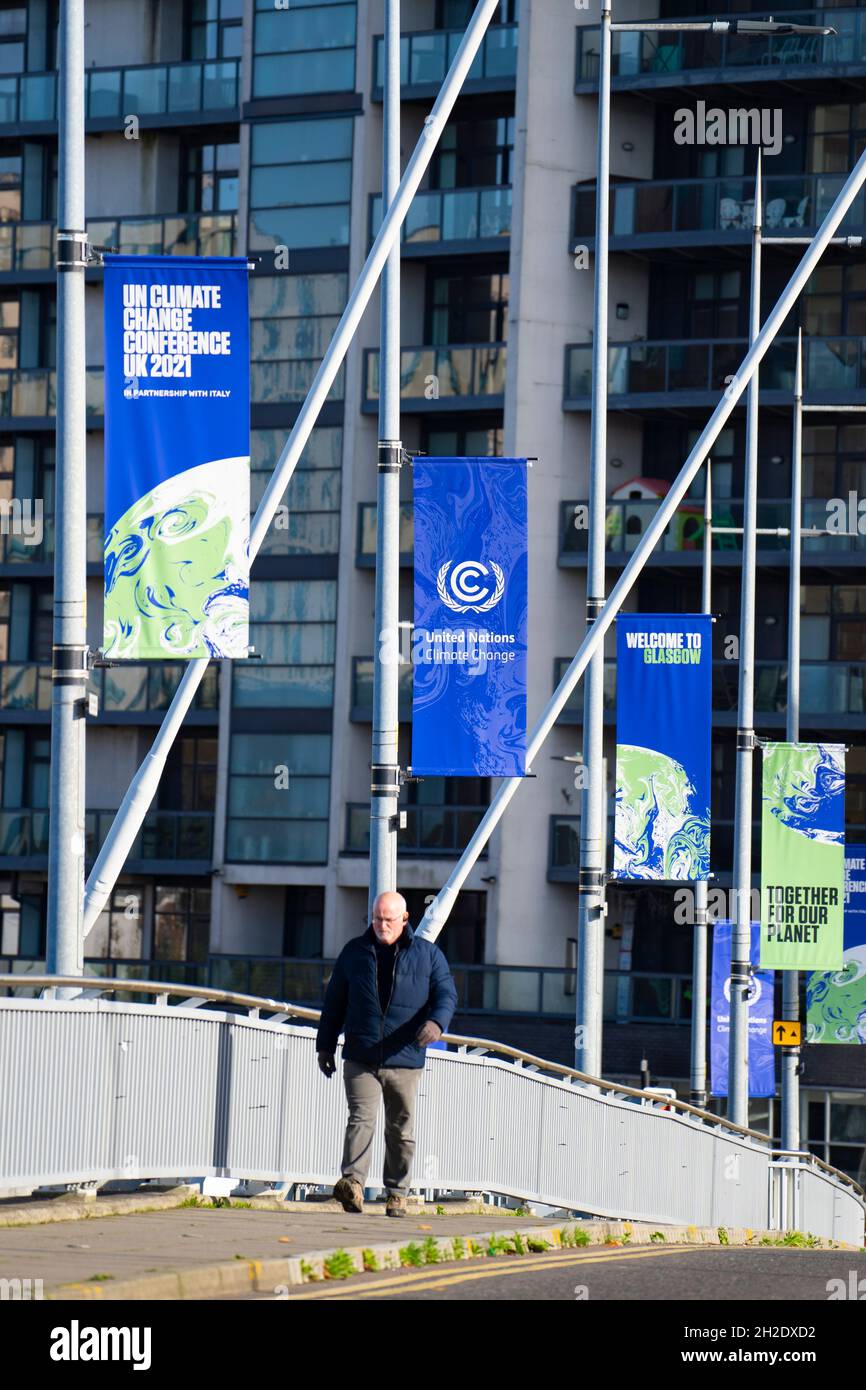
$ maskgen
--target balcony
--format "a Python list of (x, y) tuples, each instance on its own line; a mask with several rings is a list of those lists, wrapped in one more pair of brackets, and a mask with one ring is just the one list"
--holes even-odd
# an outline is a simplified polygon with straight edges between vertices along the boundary
[[(613, 33), (611, 75), (613, 89), (624, 91), (649, 87), (685, 89), (698, 86), (703, 97), (713, 86), (734, 83), (751, 86), (772, 82), (798, 87), (835, 86), (838, 100), (846, 99), (849, 90), (862, 90), (866, 73), (866, 15), (855, 7), (842, 9), (831, 6), (778, 16), (783, 21), (834, 27), (836, 36), (713, 34), (708, 32), (674, 33)], [(579, 94), (597, 91), (599, 58), (599, 28), (579, 25), (577, 32), (575, 91)]]
[[(131, 115), (142, 117), (147, 125), (183, 126), (213, 120), (239, 120), (239, 59), (167, 63), (109, 68), (88, 68), (85, 75), (86, 122), (89, 130), (114, 130)], [(0, 125), (37, 128), (57, 123), (57, 74), (53, 71), (0, 76)]]
[[(131, 872), (151, 872), (163, 866), (175, 873), (210, 873), (214, 813), (153, 810), (148, 813), (127, 859), (126, 869)], [(0, 866), (7, 868), (43, 868), (47, 865), (49, 814), (47, 809), (24, 808), (0, 811)], [(92, 862), (103, 843), (117, 811), (100, 809), (85, 811), (85, 855), (88, 862)]]
[[(99, 697), (99, 720), (106, 723), (125, 723), (160, 722), (186, 669), (183, 663), (160, 662), (149, 664), (118, 663), (116, 667), (95, 667), (90, 674), (90, 689)], [(5, 662), (0, 665), (0, 723), (31, 722), (31, 716), (47, 715), (51, 708), (51, 667), (33, 662)], [(218, 669), (212, 664), (206, 670), (186, 719), (192, 723), (216, 723), (218, 701)]]
[[(352, 662), (351, 703), (350, 721), (361, 723), (371, 723), (373, 712), (373, 695), (374, 665), (372, 657), (353, 657)], [(398, 673), (399, 683), (398, 710), (400, 722), (410, 722), (412, 713), (413, 669), (411, 661), (399, 665)]]
[[(402, 254), (407, 258), (480, 252), (508, 251), (512, 217), (512, 189), (508, 186), (422, 191), (416, 194), (402, 228)], [(370, 200), (370, 239), (376, 236), (382, 221), (382, 195), (372, 194)]]
[[(376, 561), (377, 529), (377, 503), (360, 503), (358, 509), (356, 556), (356, 567), (374, 569)], [(414, 509), (412, 503), (400, 503), (399, 534), (400, 567), (412, 567), (414, 563)]]
[[(613, 409), (638, 409), (705, 408), (717, 405), (719, 396), (737, 372), (749, 346), (744, 339), (636, 341), (608, 346), (608, 385)], [(866, 337), (808, 337), (804, 339), (804, 390), (810, 404), (866, 404)], [(796, 340), (779, 338), (770, 346), (760, 366), (761, 403), (769, 405), (791, 406), (795, 372)], [(592, 346), (571, 344), (566, 347), (564, 410), (586, 411), (591, 408)], [(745, 407), (745, 392), (739, 403)]]
[[(747, 250), (751, 245), (755, 179), (751, 178), (656, 180), (614, 183), (610, 195), (610, 250), (635, 251), (643, 249), (681, 249), (723, 246)], [(843, 176), (822, 174), (770, 175), (762, 179), (764, 202), (764, 235), (775, 237), (812, 235), (825, 217), (846, 180)], [(572, 209), (572, 254), (579, 245), (594, 246), (596, 201), (594, 182), (574, 186)], [(866, 218), (866, 198), (861, 191), (841, 224), (840, 233), (860, 235)]]
[[(488, 806), (484, 805), (418, 804), (399, 807), (407, 820), (406, 828), (398, 831), (397, 848), (404, 857), (434, 858), (457, 858), (462, 852), (478, 825)], [(347, 803), (345, 835), (343, 854), (364, 855), (369, 854), (369, 831), (370, 807), (368, 802), (360, 803)], [(486, 848), (479, 857), (487, 858)]]
[[(655, 566), (697, 568), (703, 564), (704, 521), (702, 499), (684, 499), (647, 562)], [(652, 521), (662, 501), (656, 499), (608, 500), (605, 527), (606, 563), (613, 567), (625, 565)], [(862, 567), (866, 553), (866, 534), (806, 536), (802, 540), (803, 563)], [(560, 538), (558, 564), (562, 567), (583, 567), (587, 564), (588, 530), (576, 524), (585, 518), (589, 504), (587, 500), (560, 503)], [(784, 499), (758, 501), (757, 522), (758, 528), (786, 528), (790, 526), (790, 502)], [(741, 562), (742, 536), (719, 533), (713, 530), (713, 565), (732, 565), (738, 569)], [(789, 559), (789, 537), (758, 535), (759, 564), (787, 566)], [(743, 500), (717, 497), (713, 505), (713, 527), (743, 527)], [(825, 499), (807, 499), (803, 505), (803, 528), (826, 529), (829, 507)]]
[[(8, 369), (0, 372), (0, 416), (13, 417), (20, 425), (24, 418), (46, 427), (56, 413), (56, 370), (46, 367)], [(104, 415), (103, 367), (90, 368), (86, 368), (86, 412), (88, 423), (92, 428)]]
[[(417, 31), (401, 37), (401, 92), (404, 100), (417, 100), (436, 96), (466, 31), (462, 29)], [(463, 88), (463, 94), (514, 91), (516, 79), (518, 25), (492, 25), (487, 31)], [(372, 100), (382, 101), (384, 40), (382, 35), (374, 37)]]
[[(54, 556), (55, 521), (53, 515), (43, 516), (41, 540), (36, 544), (30, 544), (24, 536), (19, 534), (5, 534), (0, 525), (0, 572), (10, 577), (43, 578), (50, 570)], [(101, 569), (103, 561), (104, 538), (102, 513), (88, 515), (86, 519), (86, 551), (88, 568)], [(27, 571), (23, 572), (21, 566), (27, 566)]]
[[(506, 368), (506, 346), (503, 342), (474, 345), (407, 347), (401, 351), (401, 407), (404, 412), (503, 410)], [(378, 383), (379, 351), (366, 348), (363, 365), (363, 413), (375, 413), (378, 409)]]
[[(800, 667), (800, 704), (801, 722), (816, 729), (866, 728), (866, 663), (803, 660)], [(759, 660), (755, 664), (754, 703), (762, 727), (784, 728), (787, 705), (787, 662)], [(715, 723), (721, 727), (736, 727), (738, 696), (738, 662), (721, 660), (713, 662), (712, 683), (712, 705)], [(604, 670), (604, 710), (606, 723), (614, 723), (616, 710), (616, 661), (607, 658)], [(580, 682), (560, 715), (559, 723), (566, 725), (581, 725), (583, 718), (583, 690)], [(571, 662), (571, 658), (559, 658), (555, 664), (553, 685), (555, 689)]]
[[(93, 244), (115, 246), (122, 254), (161, 255), (225, 256), (234, 254), (237, 229), (237, 215), (232, 213), (216, 214), (185, 214), (90, 220), (86, 223), (89, 239)], [(0, 274), (23, 276), (49, 281), (54, 279), (56, 223), (48, 221), (0, 223)]]

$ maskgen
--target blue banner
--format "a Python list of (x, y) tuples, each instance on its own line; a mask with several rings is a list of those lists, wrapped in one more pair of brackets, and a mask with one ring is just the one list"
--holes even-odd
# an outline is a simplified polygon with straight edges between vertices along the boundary
[(866, 844), (845, 844), (845, 878), (843, 940), (843, 964), (839, 971), (815, 971), (809, 974), (807, 981), (807, 1042), (862, 1045), (866, 1044)]
[(620, 614), (617, 620), (617, 722), (614, 878), (630, 880), (705, 880), (709, 877), (712, 666), (712, 618), (708, 615)]
[(527, 474), (526, 459), (468, 458), (417, 458), (413, 464), (415, 549), (414, 598), (412, 772), (420, 775), (521, 777), (525, 771), (526, 731), (527, 565)]
[[(710, 1034), (711, 1095), (728, 1096), (730, 1010), (731, 922), (721, 921), (714, 926)], [(772, 1030), (775, 985), (773, 971), (755, 970), (751, 979), (748, 1002), (748, 1040), (749, 1074), (748, 1092), (750, 1097), (767, 1097), (775, 1095), (775, 1072)], [(753, 967), (758, 965), (760, 942), (760, 926), (753, 921), (750, 932), (750, 959)]]
[(246, 657), (249, 645), (249, 484), (250, 432), (248, 274), (246, 258), (119, 256), (105, 257), (105, 586), (104, 655), (116, 659)]

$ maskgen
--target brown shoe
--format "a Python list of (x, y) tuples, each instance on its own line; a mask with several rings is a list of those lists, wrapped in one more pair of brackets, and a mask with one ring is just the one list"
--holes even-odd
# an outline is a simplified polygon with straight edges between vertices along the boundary
[(405, 1197), (395, 1194), (390, 1194), (387, 1199), (386, 1206), (386, 1216), (391, 1217), (405, 1217), (407, 1213), (407, 1202)]
[(357, 1181), (350, 1178), (342, 1177), (336, 1184), (333, 1191), (333, 1196), (336, 1201), (340, 1202), (346, 1212), (362, 1213), (363, 1209), (363, 1189)]

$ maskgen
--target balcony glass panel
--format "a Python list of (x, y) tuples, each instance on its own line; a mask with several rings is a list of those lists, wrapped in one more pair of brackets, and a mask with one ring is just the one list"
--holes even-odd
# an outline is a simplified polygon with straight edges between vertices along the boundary
[(88, 92), (87, 113), (90, 118), (102, 118), (119, 117), (121, 113), (122, 97), (122, 72), (118, 70), (110, 71), (91, 70), (87, 75)]
[(19, 119), (23, 122), (48, 122), (56, 119), (56, 75), (52, 73), (25, 74), (20, 77), (20, 102)]
[[(163, 114), (167, 108), (168, 74), (165, 66), (142, 68), (130, 68), (123, 70), (123, 98), (124, 114)], [(195, 72), (194, 68), (191, 72), (184, 70), (182, 74), (186, 91), (190, 89), (190, 78)], [(198, 102), (193, 105), (186, 105), (180, 109), (198, 109)], [(176, 69), (173, 74), (175, 80), (180, 74), (180, 70)]]

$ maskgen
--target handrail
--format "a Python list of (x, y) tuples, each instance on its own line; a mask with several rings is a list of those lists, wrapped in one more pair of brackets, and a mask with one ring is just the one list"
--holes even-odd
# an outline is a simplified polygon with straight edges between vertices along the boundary
[[(38, 975), (0, 975), (0, 987), (30, 988), (37, 987), (50, 989), (76, 987), (84, 992), (113, 993), (120, 991), (165, 996), (177, 995), (185, 999), (197, 998), (218, 1003), (231, 1003), (250, 1010), (271, 1012), (313, 1020), (321, 1018), (321, 1011), (303, 1007), (288, 1002), (205, 987), (155, 981), (117, 980), (101, 978), (42, 974)], [(442, 1040), (461, 1048), (479, 1048), (511, 1058), (544, 1071), (579, 1081), (615, 1096), (632, 1096), (644, 1103), (651, 1094), (624, 1084), (614, 1083), (548, 1060), (495, 1040), (443, 1033)], [(673, 1098), (654, 1097), (660, 1105), (695, 1116), (703, 1122), (758, 1141), (765, 1146), (771, 1142), (767, 1135)]]
[(853, 1187), (860, 1198), (866, 1203), (866, 1189), (849, 1175), (829, 1164), (810, 1151), (784, 1150), (772, 1150), (771, 1159), (789, 1158), (804, 1159), (845, 1183)]

